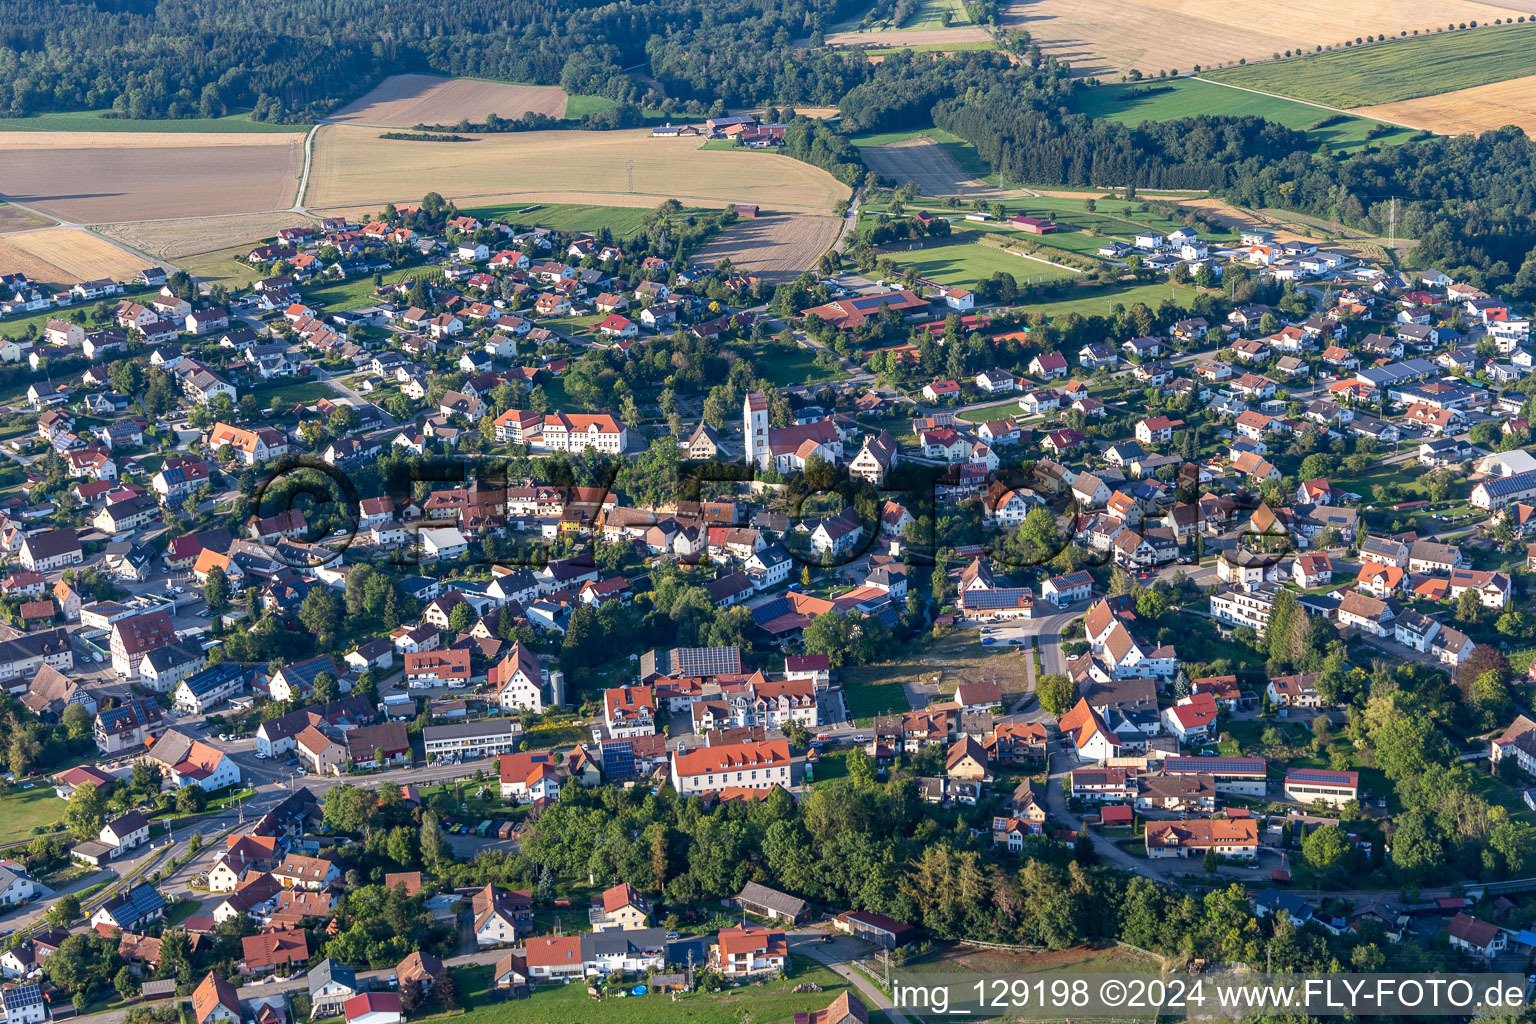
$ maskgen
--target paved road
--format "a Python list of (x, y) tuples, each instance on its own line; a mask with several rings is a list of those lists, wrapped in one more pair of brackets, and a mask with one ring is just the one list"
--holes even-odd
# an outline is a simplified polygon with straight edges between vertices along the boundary
[(908, 1018), (895, 1008), (887, 996), (859, 971), (850, 966), (851, 961), (866, 959), (874, 949), (873, 945), (848, 936), (837, 936), (831, 944), (824, 941), (828, 931), (824, 928), (797, 930), (789, 933), (788, 938), (791, 951), (817, 961), (852, 983), (867, 1006), (883, 1010), (892, 1024), (908, 1024)]

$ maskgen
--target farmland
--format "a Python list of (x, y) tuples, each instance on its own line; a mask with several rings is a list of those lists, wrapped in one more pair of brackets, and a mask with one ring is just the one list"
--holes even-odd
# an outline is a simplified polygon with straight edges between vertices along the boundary
[(1358, 108), (1354, 111), (1365, 116), (1377, 116), (1415, 125), (1429, 131), (1446, 134), (1478, 133), (1513, 123), (1529, 134), (1536, 133), (1536, 74), (1514, 79), (1412, 99)]
[(414, 199), (434, 190), (454, 200), (480, 199), (525, 205), (542, 201), (652, 206), (671, 197), (690, 205), (719, 207), (732, 202), (756, 203), (771, 211), (826, 213), (849, 190), (825, 172), (788, 157), (705, 151), (695, 139), (652, 139), (645, 130), (604, 132), (550, 131), (482, 136), (476, 145), (425, 142), (412, 145), (410, 163), (400, 160), (397, 146), (370, 129), (329, 124), (317, 131), (311, 181), (305, 200), (310, 207), (325, 208)]
[(28, 211), (12, 205), (0, 203), (0, 234), (21, 231), (25, 231), (48, 225), (51, 221)]
[(1045, 52), (1070, 63), (1078, 74), (1107, 75), (1138, 69), (1145, 73), (1177, 69), (1188, 72), (1195, 64), (1207, 69), (1226, 63), (1264, 58), (1289, 49), (1311, 50), (1316, 46), (1338, 46), (1366, 33), (1431, 32), (1450, 23), (1481, 22), (1524, 12), (1465, 0), (1433, 0), (1411, 5), (1389, 0), (1366, 0), (1343, 7), (1328, 0), (1301, 0), (1285, 5), (1243, 4), (1211, 4), (1202, 0), (1034, 0), (1012, 5), (1003, 20), (1005, 26), (1028, 29)]
[(739, 270), (774, 284), (791, 281), (813, 265), (837, 238), (842, 222), (839, 218), (805, 215), (765, 215), (757, 218), (740, 220), (704, 246), (695, 257), (707, 266), (726, 258)]
[(409, 127), (419, 124), (454, 124), (463, 119), (482, 123), (490, 113), (511, 120), (533, 112), (557, 118), (566, 116), (567, 95), (559, 86), (535, 86), (416, 74), (402, 74), (388, 77), (368, 93), (335, 113), (330, 119), (342, 123), (397, 127)]
[(92, 223), (161, 218), (213, 216), (287, 208), (292, 203), (302, 155), (299, 135), (220, 133), (174, 135), (149, 133), (27, 132), (6, 136), (6, 197), (70, 221)]
[[(98, 278), (129, 279), (146, 264), (144, 260), (104, 239), (81, 229), (56, 227), (5, 235), (0, 245), (0, 274), (22, 269), (27, 272), (28, 257), (56, 269), (50, 273), (38, 274), (37, 279), (55, 284), (73, 284)], [(14, 253), (22, 254), (17, 266), (8, 265)]]
[(1536, 24), (1505, 26), (1487, 26), (1472, 30), (1402, 39), (1345, 51), (1338, 50), (1299, 59), (1226, 69), (1210, 75), (1213, 80), (1343, 108), (1383, 104), (1443, 93), (1536, 74)]
[(263, 213), (182, 220), (153, 220), (96, 225), (97, 230), (143, 251), (167, 260), (203, 253), (239, 244), (243, 248), (275, 235), (281, 228), (297, 226), (305, 222), (303, 218), (294, 213)]
[[(1142, 83), (1135, 85), (1110, 85), (1080, 90), (1075, 103), (1075, 111), (1133, 126), (1146, 121), (1165, 121), (1202, 115), (1229, 116), (1256, 116), (1307, 133), (1319, 144), (1326, 143), (1335, 151), (1349, 151), (1367, 144), (1367, 133), (1381, 124), (1364, 117), (1343, 117), (1304, 103), (1220, 86), (1202, 79), (1186, 78), (1163, 82)], [(1414, 132), (1389, 126), (1389, 130), (1370, 141), (1378, 145), (1406, 141)], [(1313, 128), (1320, 122), (1336, 122)]]

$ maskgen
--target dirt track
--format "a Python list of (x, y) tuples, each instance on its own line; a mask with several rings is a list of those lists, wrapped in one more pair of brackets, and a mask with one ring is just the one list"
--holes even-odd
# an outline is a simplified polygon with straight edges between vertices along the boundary
[(706, 266), (727, 258), (740, 270), (774, 284), (792, 281), (808, 268), (835, 242), (842, 222), (839, 218), (798, 215), (766, 214), (754, 219), (743, 219), (719, 235), (698, 252), (696, 260)]
[(462, 119), (480, 123), (491, 113), (505, 119), (516, 119), (531, 111), (558, 118), (564, 116), (567, 98), (565, 92), (557, 86), (532, 86), (464, 79), (450, 79), (418, 74), (404, 74), (389, 77), (364, 96), (336, 112), (330, 119), (339, 122), (387, 126), (409, 127), (419, 124), (456, 124)]
[(897, 182), (915, 181), (924, 195), (937, 196), (978, 192), (988, 187), (967, 173), (943, 146), (925, 138), (884, 145), (862, 147), (860, 151), (866, 166), (882, 176)]

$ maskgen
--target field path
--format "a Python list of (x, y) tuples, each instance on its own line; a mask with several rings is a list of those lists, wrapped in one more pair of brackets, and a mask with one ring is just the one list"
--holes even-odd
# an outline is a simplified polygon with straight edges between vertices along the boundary
[[(1198, 77), (1200, 81), (1260, 96), (1288, 101), (1347, 116), (1361, 116), (1358, 111), (1328, 105), (1316, 102), (1231, 84), (1210, 78)], [(1416, 131), (1429, 130), (1419, 126), (1374, 115), (1364, 115), (1381, 122)]]
[(312, 125), (305, 138), (303, 146), (303, 161), (294, 203), (291, 208), (292, 212), (312, 217), (305, 208), (304, 203), (313, 161), (314, 140), (317, 132), (322, 125), (330, 122), (322, 118), (316, 124)]

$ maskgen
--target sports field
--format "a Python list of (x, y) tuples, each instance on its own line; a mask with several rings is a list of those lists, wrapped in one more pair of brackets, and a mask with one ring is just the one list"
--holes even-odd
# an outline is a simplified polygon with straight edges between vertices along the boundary
[(119, 281), (129, 279), (146, 265), (143, 259), (97, 236), (76, 228), (55, 227), (8, 234), (0, 238), (0, 274), (21, 271), (38, 280), (53, 284), (73, 285), (82, 281), (107, 278)]
[(1536, 22), (1435, 34), (1319, 54), (1298, 59), (1230, 68), (1209, 74), (1212, 80), (1344, 108), (1384, 104), (1536, 75)]
[(686, 205), (717, 207), (730, 203), (756, 203), (766, 211), (825, 213), (850, 190), (825, 172), (787, 156), (705, 151), (697, 139), (652, 139), (648, 130), (599, 132), (549, 131), (479, 136), (476, 145), (424, 142), (412, 144), (409, 161), (402, 159), (398, 145), (379, 138), (377, 130), (345, 125), (325, 125), (316, 133), (312, 171), (304, 203), (311, 208), (349, 207), (415, 199), (434, 190), (467, 206), (556, 202), (649, 206), (673, 197)]
[(922, 277), (946, 285), (972, 286), (1000, 271), (1012, 274), (1019, 282), (1077, 277), (1076, 272), (1038, 259), (1013, 254), (999, 247), (984, 244), (963, 234), (943, 243), (905, 251), (885, 251), (880, 255), (887, 256), (902, 270), (913, 265)]
[(1369, 33), (1432, 32), (1449, 24), (1482, 23), (1525, 12), (1469, 0), (1423, 0), (1412, 4), (1396, 0), (1362, 0), (1344, 5), (1331, 0), (1293, 0), (1289, 4), (1241, 3), (1213, 4), (1207, 0), (1027, 0), (1008, 6), (1003, 26), (1027, 29), (1046, 52), (1070, 63), (1076, 73), (1088, 75), (1118, 74), (1134, 69), (1153, 74), (1161, 70), (1189, 71), (1197, 64), (1206, 70), (1241, 59), (1256, 60), (1289, 50), (1312, 51), (1316, 46), (1339, 47)]
[(347, 123), (401, 127), (409, 127), (419, 124), (455, 124), (464, 119), (479, 123), (490, 113), (506, 119), (517, 119), (528, 113), (538, 113), (557, 118), (566, 116), (567, 94), (557, 86), (535, 86), (417, 74), (403, 74), (389, 77), (362, 97), (331, 115), (331, 120)]
[(1336, 151), (1358, 148), (1368, 143), (1389, 144), (1408, 140), (1414, 133), (1409, 129), (1393, 127), (1369, 141), (1366, 134), (1381, 123), (1367, 118), (1343, 116), (1306, 103), (1221, 86), (1203, 79), (1183, 78), (1175, 80), (1099, 86), (1078, 91), (1074, 110), (1096, 118), (1103, 118), (1133, 126), (1147, 121), (1158, 122), (1204, 115), (1227, 116), (1255, 116), (1307, 133), (1319, 143), (1326, 143)]
[(1428, 96), (1359, 108), (1354, 112), (1367, 116), (1377, 116), (1415, 125), (1429, 131), (1445, 134), (1478, 133), (1512, 124), (1531, 134), (1536, 133), (1536, 75)]

